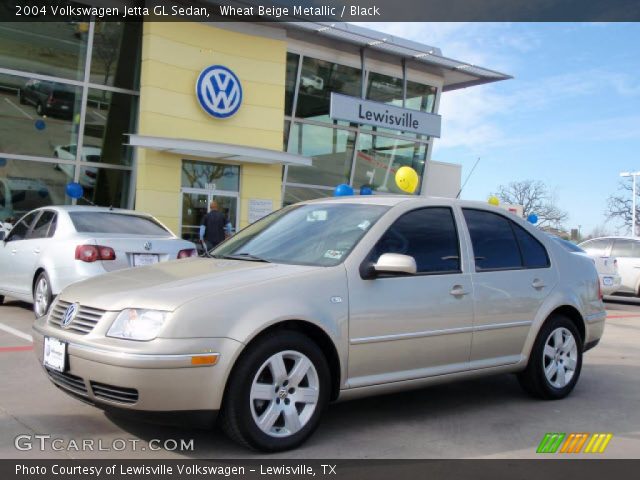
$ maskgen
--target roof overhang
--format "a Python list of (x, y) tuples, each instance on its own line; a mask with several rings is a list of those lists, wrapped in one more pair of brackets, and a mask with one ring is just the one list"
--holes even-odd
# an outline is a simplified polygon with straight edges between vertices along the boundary
[(148, 136), (135, 134), (129, 134), (129, 145), (134, 147), (145, 148), (182, 155), (192, 156), (243, 163), (276, 164), (303, 166), (312, 166), (312, 160), (304, 156), (283, 152), (260, 148), (213, 142), (161, 137)]

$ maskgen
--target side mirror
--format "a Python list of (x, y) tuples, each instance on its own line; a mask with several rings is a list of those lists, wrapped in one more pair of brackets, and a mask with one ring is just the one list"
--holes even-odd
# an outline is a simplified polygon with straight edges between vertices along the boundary
[(404, 274), (415, 275), (417, 271), (417, 266), (414, 258), (407, 255), (391, 253), (387, 253), (380, 256), (376, 264), (373, 265), (373, 268), (376, 273), (385, 273), (396, 274), (400, 273)]

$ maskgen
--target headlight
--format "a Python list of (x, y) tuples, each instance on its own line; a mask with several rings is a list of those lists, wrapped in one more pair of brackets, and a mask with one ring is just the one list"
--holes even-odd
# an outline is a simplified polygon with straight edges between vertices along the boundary
[(138, 309), (124, 309), (117, 317), (107, 332), (107, 336), (126, 339), (146, 341), (154, 339), (163, 325), (169, 313), (165, 311)]

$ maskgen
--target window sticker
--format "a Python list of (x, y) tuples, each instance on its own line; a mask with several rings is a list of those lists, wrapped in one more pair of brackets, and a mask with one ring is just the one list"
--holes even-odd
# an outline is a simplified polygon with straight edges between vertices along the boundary
[(324, 255), (325, 258), (333, 259), (338, 260), (343, 256), (344, 252), (343, 250), (327, 250)]

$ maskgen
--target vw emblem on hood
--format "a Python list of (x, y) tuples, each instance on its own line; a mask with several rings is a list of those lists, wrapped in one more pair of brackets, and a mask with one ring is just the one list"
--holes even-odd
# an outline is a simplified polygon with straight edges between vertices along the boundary
[(62, 318), (61, 323), (61, 327), (66, 328), (69, 326), (76, 316), (79, 308), (79, 303), (74, 303), (69, 305), (65, 311)]
[(224, 66), (220, 65), (214, 65), (206, 68), (201, 72), (197, 80), (196, 87), (196, 93), (199, 104), (207, 113), (217, 118), (228, 118), (235, 114), (239, 108), (242, 102), (242, 87), (238, 78), (231, 70)]
[(146, 241), (143, 246), (145, 250), (150, 251), (152, 248), (152, 244), (150, 241)]

